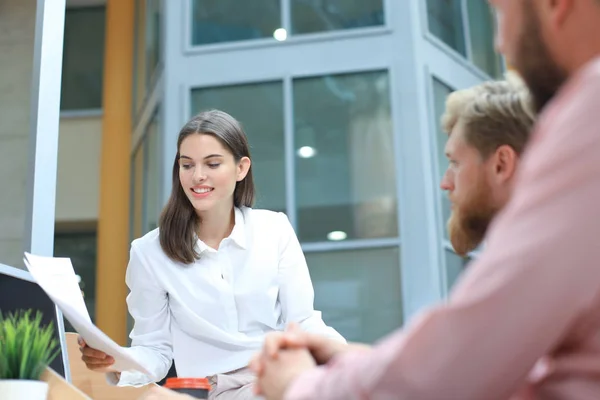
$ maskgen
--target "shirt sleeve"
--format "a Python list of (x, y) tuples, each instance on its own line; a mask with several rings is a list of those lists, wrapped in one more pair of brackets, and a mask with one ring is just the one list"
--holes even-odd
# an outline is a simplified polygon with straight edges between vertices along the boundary
[[(130, 348), (126, 349), (132, 357), (145, 366), (152, 374), (148, 376), (142, 373), (125, 371), (121, 373), (120, 378), (116, 384), (120, 386), (139, 386), (159, 381), (167, 375), (173, 359), (170, 329), (170, 315), (168, 303), (168, 295), (158, 284), (155, 277), (143, 255), (133, 243), (130, 253), (130, 260), (126, 274), (126, 283), (130, 290), (127, 300), (129, 312), (134, 320), (134, 326), (130, 334), (132, 342)], [(108, 374), (107, 378), (110, 383), (114, 383), (116, 376)]]
[(586, 79), (568, 87), (550, 107), (540, 122), (539, 130), (522, 162), (512, 199), (494, 222), (481, 257), (468, 268), (446, 304), (432, 309), (415, 318), (407, 328), (388, 337), (370, 351), (346, 355), (299, 377), (288, 390), (286, 399), (360, 399), (365, 398), (426, 400), (452, 397), (463, 400), (505, 400), (518, 389), (537, 360), (556, 349), (597, 307), (600, 296), (600, 247), (597, 242), (600, 237), (600, 135), (596, 116), (600, 108), (600, 73), (593, 79)]
[(279, 272), (279, 280), (280, 284), (279, 299), (282, 309), (284, 323), (297, 322), (303, 330), (322, 335), (341, 341), (346, 341), (336, 330), (326, 325), (322, 319), (321, 312), (314, 310), (314, 291), (306, 261), (299, 242), (286, 214), (279, 213), (282, 229), (280, 247)]

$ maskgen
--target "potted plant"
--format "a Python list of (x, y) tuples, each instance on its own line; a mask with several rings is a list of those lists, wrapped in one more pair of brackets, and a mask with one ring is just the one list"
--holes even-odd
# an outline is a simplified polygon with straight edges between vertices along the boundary
[(59, 350), (57, 342), (53, 336), (54, 328), (52, 323), (42, 326), (42, 314), (38, 311), (32, 318), (32, 313), (30, 309), (3, 316), (0, 312), (0, 397), (4, 400), (22, 399), (35, 400), (46, 400), (48, 389), (47, 383), (40, 380), (42, 373), (57, 355)]

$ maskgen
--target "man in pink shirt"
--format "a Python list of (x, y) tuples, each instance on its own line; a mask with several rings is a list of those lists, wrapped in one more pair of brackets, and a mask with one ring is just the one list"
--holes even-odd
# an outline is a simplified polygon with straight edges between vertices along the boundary
[(486, 247), (479, 259), (473, 263), (455, 288), (448, 301), (415, 317), (405, 329), (389, 336), (372, 348), (359, 345), (342, 345), (294, 330), (268, 337), (263, 352), (252, 365), (258, 375), (257, 390), (268, 399), (299, 399), (516, 400), (583, 400), (600, 399), (600, 186), (600, 0), (490, 0), (498, 19), (497, 47), (524, 78), (531, 91), (541, 115), (528, 148), (522, 160), (512, 197), (493, 223), (486, 237)]

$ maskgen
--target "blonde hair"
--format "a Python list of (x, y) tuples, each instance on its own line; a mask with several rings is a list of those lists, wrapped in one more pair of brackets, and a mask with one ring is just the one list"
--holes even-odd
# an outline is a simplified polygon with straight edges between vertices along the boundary
[(461, 123), (464, 128), (466, 142), (478, 149), (482, 157), (486, 158), (502, 145), (508, 145), (520, 155), (523, 151), (526, 145), (536, 117), (533, 102), (529, 92), (524, 83), (516, 73), (510, 71), (505, 74), (505, 80), (485, 82), (476, 86), (451, 93), (446, 100), (446, 109), (441, 120), (443, 130), (449, 135), (457, 124)]

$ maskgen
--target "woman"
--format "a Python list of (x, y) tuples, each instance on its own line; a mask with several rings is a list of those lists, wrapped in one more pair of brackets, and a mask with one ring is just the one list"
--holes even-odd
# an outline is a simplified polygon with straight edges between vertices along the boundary
[(246, 136), (238, 122), (223, 111), (211, 110), (197, 115), (184, 126), (179, 134), (173, 170), (173, 184), (170, 198), (160, 217), (159, 228), (133, 241), (125, 280), (130, 290), (126, 303), (135, 323), (131, 333), (132, 347), (126, 350), (152, 372), (150, 376), (130, 372), (116, 373), (110, 368), (114, 361), (110, 356), (93, 349), (81, 342), (83, 359), (89, 369), (101, 372), (111, 372), (110, 379), (120, 386), (141, 385), (161, 380), (167, 373), (174, 359), (179, 377), (208, 377), (213, 385), (210, 397), (245, 399), (253, 398), (251, 386), (254, 377), (247, 367), (252, 355), (260, 349), (267, 332), (284, 329), (286, 323), (297, 322), (305, 330), (344, 340), (336, 331), (324, 324), (319, 313), (313, 309), (314, 292), (305, 259), (293, 229), (285, 214), (250, 208), (254, 200), (254, 187), (249, 149)]

